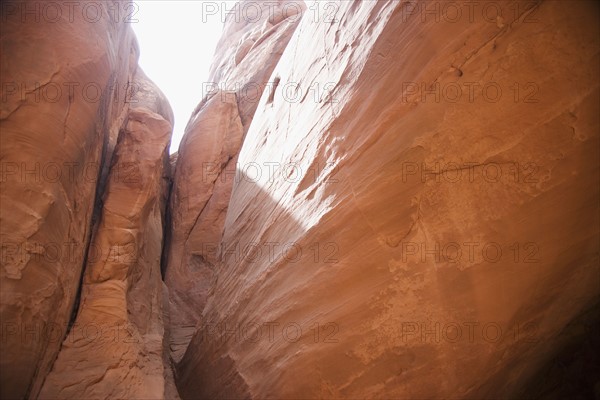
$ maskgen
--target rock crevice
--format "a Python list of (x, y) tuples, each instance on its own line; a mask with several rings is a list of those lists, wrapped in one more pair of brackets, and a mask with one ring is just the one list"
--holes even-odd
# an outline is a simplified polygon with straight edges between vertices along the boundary
[[(494, 1), (494, 19), (476, 7), (454, 19), (434, 14), (451, 6), (393, 0), (313, 2), (241, 0), (228, 15), (213, 59), (207, 92), (189, 119), (178, 153), (167, 154), (174, 116), (166, 98), (137, 65), (138, 47), (130, 26), (103, 18), (97, 24), (24, 22), (18, 14), (1, 16), (2, 78), (0, 169), (1, 319), (0, 398), (102, 398), (174, 399), (265, 398), (588, 398), (598, 391), (598, 338), (600, 211), (600, 112), (598, 3), (590, 1)], [(92, 81), (104, 90), (98, 101), (85, 101), (77, 90), (52, 102), (42, 97), (46, 87)], [(260, 7), (260, 19), (235, 18), (244, 7)], [(132, 82), (136, 93), (110, 92)], [(56, 179), (42, 172), (57, 166), (62, 174)]]

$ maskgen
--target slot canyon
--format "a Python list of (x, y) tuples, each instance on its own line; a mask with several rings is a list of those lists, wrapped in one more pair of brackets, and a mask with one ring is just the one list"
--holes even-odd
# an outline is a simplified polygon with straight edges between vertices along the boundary
[(198, 92), (197, 105), (190, 117), (177, 152), (169, 153), (175, 118), (168, 98), (138, 64), (141, 50), (131, 25), (110, 13), (130, 2), (44, 2), (27, 0), (1, 2), (0, 216), (1, 267), (0, 272), (0, 399), (600, 399), (600, 3), (595, 1), (531, 0), (463, 1), (372, 0), (355, 1), (247, 0), (231, 2), (212, 61), (206, 93)]

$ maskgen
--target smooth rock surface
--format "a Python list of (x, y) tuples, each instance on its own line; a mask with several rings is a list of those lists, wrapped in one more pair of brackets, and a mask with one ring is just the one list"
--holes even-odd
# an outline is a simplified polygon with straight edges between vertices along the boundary
[[(499, 14), (494, 19), (477, 8), (472, 21), (465, 11), (461, 19), (450, 21), (410, 9), (408, 2), (389, 1), (337, 2), (333, 20), (306, 13), (270, 78), (279, 78), (278, 92), (263, 94), (243, 144), (216, 260), (213, 264), (208, 298), (196, 296), (202, 319), (176, 371), (181, 398), (520, 398), (569, 340), (567, 330), (597, 323), (599, 230), (599, 160), (598, 5), (592, 2), (493, 2)], [(299, 83), (300, 101), (293, 102), (281, 92), (287, 83)], [(262, 166), (260, 179), (243, 167), (252, 163)], [(247, 45), (242, 43), (236, 58), (245, 62)], [(187, 182), (175, 181), (175, 190), (186, 191)], [(283, 167), (269, 174), (268, 163), (278, 163)], [(320, 86), (317, 97), (308, 88)]]
[[(301, 12), (305, 7), (303, 2), (242, 1), (237, 3), (225, 24), (223, 36), (217, 47), (206, 95), (194, 112), (185, 130), (185, 136), (179, 148), (170, 204), (171, 229), (167, 241), (166, 281), (170, 290), (171, 302), (172, 348), (174, 361), (179, 361), (194, 331), (207, 296), (214, 280), (213, 268), (217, 260), (227, 210), (236, 172), (237, 157), (262, 93), (275, 87), (269, 78), (301, 18)], [(249, 6), (261, 7), (260, 17), (251, 22), (242, 17)]]

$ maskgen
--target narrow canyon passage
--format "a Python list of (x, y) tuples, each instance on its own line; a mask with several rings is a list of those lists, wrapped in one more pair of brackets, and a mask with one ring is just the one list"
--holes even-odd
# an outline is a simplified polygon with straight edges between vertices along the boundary
[(169, 100), (138, 64), (140, 48), (128, 18), (138, 4), (127, 1), (44, 2), (30, 0), (1, 3), (0, 216), (0, 399), (533, 399), (600, 398), (600, 262), (600, 59), (600, 5), (594, 1), (518, 1), (447, 2), (404, 0), (352, 1), (250, 0), (203, 3), (203, 11), (223, 18), (223, 29), (198, 104), (190, 117), (177, 152), (169, 153), (175, 119)]

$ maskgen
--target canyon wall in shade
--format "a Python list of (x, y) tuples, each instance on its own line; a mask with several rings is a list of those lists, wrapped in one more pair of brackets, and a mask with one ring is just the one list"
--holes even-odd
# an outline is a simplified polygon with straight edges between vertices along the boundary
[(78, 3), (78, 7), (93, 7), (99, 14), (94, 19), (77, 7), (54, 21), (45, 16), (46, 4), (34, 2), (4, 2), (2, 8), (1, 49), (2, 53), (1, 158), (2, 162), (0, 222), (2, 248), (1, 289), (2, 353), (0, 364), (1, 398), (108, 398), (112, 396), (156, 398), (173, 397), (174, 388), (168, 356), (163, 350), (163, 301), (168, 297), (159, 272), (169, 175), (168, 154), (173, 118), (168, 101), (137, 66), (139, 50), (135, 37), (120, 9), (126, 10), (127, 3)]
[[(136, 75), (135, 83), (143, 81), (145, 91), (143, 100), (132, 104), (125, 127), (120, 132), (103, 196), (100, 220), (93, 236), (83, 281), (80, 304), (77, 316), (40, 394), (40, 398), (128, 398), (165, 399), (168, 379), (172, 379), (169, 363), (163, 364), (167, 343), (164, 333), (163, 302), (166, 298), (166, 289), (161, 278), (160, 270), (168, 176), (169, 172), (168, 151), (172, 129), (172, 111), (138, 68), (141, 79)], [(107, 257), (94, 257), (96, 249), (102, 249)], [(166, 110), (163, 115), (157, 113), (159, 109)]]

